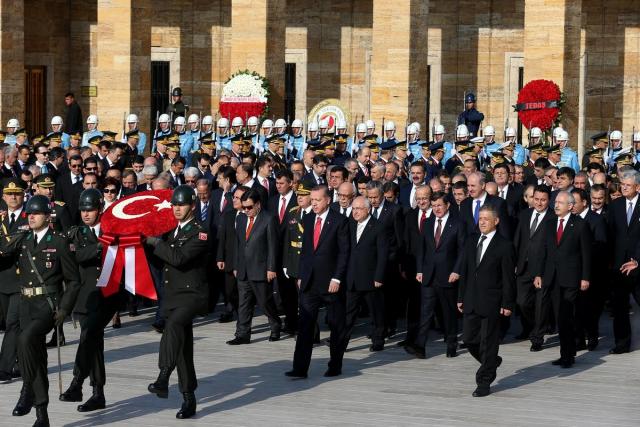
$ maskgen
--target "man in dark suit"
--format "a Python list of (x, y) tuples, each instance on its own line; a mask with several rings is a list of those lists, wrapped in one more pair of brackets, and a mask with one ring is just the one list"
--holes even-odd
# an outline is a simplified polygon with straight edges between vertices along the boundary
[(554, 209), (557, 219), (546, 224), (543, 251), (540, 256), (534, 284), (537, 288), (546, 287), (550, 289), (560, 340), (560, 358), (552, 363), (563, 368), (570, 368), (575, 362), (576, 347), (575, 334), (575, 304), (578, 292), (588, 290), (591, 271), (591, 236), (588, 225), (583, 219), (570, 213), (576, 201), (570, 192), (562, 191), (557, 194)]
[(79, 220), (78, 200), (83, 189), (82, 182), (82, 173), (83, 159), (78, 155), (76, 156), (72, 156), (69, 160), (69, 170), (63, 173), (57, 177), (55, 189), (55, 199), (63, 201), (67, 207), (73, 224), (77, 224)]
[(415, 341), (409, 343), (405, 349), (419, 358), (424, 358), (428, 332), (435, 314), (436, 304), (440, 306), (442, 312), (444, 336), (447, 347), (446, 353), (447, 357), (455, 357), (457, 348), (457, 285), (460, 275), (465, 234), (459, 219), (449, 213), (449, 203), (445, 192), (435, 192), (431, 197), (431, 204), (432, 214), (423, 226), (423, 233), (419, 234), (419, 243), (416, 256), (416, 281), (420, 283), (421, 293), (420, 327), (418, 335)]
[(318, 311), (321, 305), (326, 305), (328, 322), (331, 330), (330, 341), (330, 355), (329, 367), (325, 374), (328, 378), (341, 374), (344, 351), (345, 287), (343, 283), (346, 279), (346, 273), (350, 248), (347, 218), (328, 208), (331, 200), (327, 186), (318, 186), (312, 190), (311, 195), (313, 215), (304, 216), (303, 237), (298, 283), (300, 302), (299, 333), (297, 338), (292, 370), (287, 372), (287, 376), (297, 378), (306, 378), (310, 363)]
[[(257, 159), (255, 166), (256, 172), (255, 180), (264, 188), (267, 193), (267, 203), (268, 203), (268, 199), (277, 194), (275, 180), (272, 176), (273, 168), (271, 159), (265, 156), (262, 156)], [(268, 204), (265, 204), (264, 207), (266, 210)]]
[(494, 180), (498, 187), (498, 196), (505, 201), (508, 216), (511, 221), (511, 229), (514, 231), (517, 225), (518, 216), (523, 207), (524, 201), (522, 196), (523, 196), (524, 187), (520, 184), (512, 182), (510, 184), (510, 170), (507, 163), (500, 163), (495, 165), (492, 172)]
[(231, 166), (221, 166), (218, 170), (216, 175), (217, 187), (219, 187), (212, 190), (211, 197), (213, 224), (217, 226), (219, 225), (224, 214), (229, 211), (233, 211), (233, 205), (232, 200), (234, 191), (237, 186), (236, 172)]
[(241, 201), (244, 215), (238, 219), (236, 230), (236, 249), (234, 274), (238, 281), (239, 305), (235, 338), (226, 343), (231, 345), (248, 344), (250, 341), (253, 312), (256, 302), (268, 318), (271, 329), (269, 341), (276, 341), (280, 340), (281, 321), (278, 315), (273, 296), (273, 281), (277, 275), (277, 247), (278, 232), (275, 220), (267, 211), (262, 209), (259, 193), (251, 190), (242, 195)]
[(620, 179), (622, 197), (616, 199), (609, 205), (608, 216), (609, 233), (614, 279), (612, 283), (612, 304), (615, 345), (610, 351), (611, 354), (629, 353), (631, 344), (631, 326), (629, 316), (629, 294), (634, 295), (636, 301), (640, 300), (640, 286), (638, 282), (637, 271), (630, 275), (629, 267), (636, 265), (640, 258), (640, 248), (637, 244), (640, 240), (640, 207), (638, 202), (640, 190), (640, 174), (636, 171), (629, 171), (621, 174)]
[(261, 200), (261, 205), (266, 207), (268, 204), (268, 194), (266, 190), (257, 180), (253, 178), (254, 169), (252, 165), (246, 163), (242, 163), (237, 167), (236, 172), (236, 177), (238, 185), (245, 186), (255, 190), (259, 193)]
[(495, 207), (487, 204), (480, 209), (478, 225), (480, 236), (468, 238), (464, 247), (458, 298), (458, 309), (464, 313), (463, 322), (463, 340), (466, 344), (470, 354), (482, 364), (476, 373), (477, 388), (473, 393), (474, 398), (490, 395), (490, 384), (495, 380), (497, 368), (503, 360), (498, 356), (501, 316), (510, 316), (515, 306), (514, 252), (512, 243), (498, 233), (497, 229), (500, 219)]
[(469, 197), (460, 203), (460, 218), (464, 225), (467, 237), (479, 235), (479, 229), (478, 225), (479, 217), (479, 212), (482, 206), (487, 205), (493, 206), (498, 215), (499, 219), (498, 232), (504, 237), (510, 240), (512, 235), (507, 209), (503, 200), (496, 196), (489, 195), (485, 189), (486, 179), (484, 174), (480, 172), (475, 172), (470, 174), (467, 180), (467, 185)]
[(311, 172), (305, 175), (304, 179), (312, 179), (316, 185), (327, 185), (326, 175), (326, 171), (329, 164), (329, 160), (324, 154), (319, 154), (313, 157), (313, 161), (312, 168)]
[(169, 170), (170, 176), (170, 184), (172, 188), (176, 188), (180, 185), (185, 184), (185, 178), (183, 174), (184, 167), (186, 162), (184, 158), (177, 156), (171, 161), (171, 165)]
[(411, 184), (400, 186), (400, 190), (399, 201), (400, 205), (407, 209), (416, 207), (415, 194), (417, 187), (425, 184), (426, 168), (425, 163), (421, 161), (417, 161), (411, 164), (410, 170)]
[(514, 243), (517, 255), (516, 268), (517, 302), (521, 313), (522, 333), (515, 338), (524, 339), (530, 339), (531, 343), (530, 351), (541, 351), (550, 311), (550, 294), (548, 288), (536, 288), (533, 284), (536, 271), (535, 267), (539, 257), (543, 251), (544, 243), (544, 230), (548, 222), (555, 222), (556, 218), (553, 212), (549, 210), (550, 189), (544, 185), (540, 185), (535, 188), (533, 196), (534, 207), (521, 212), (514, 239)]
[(368, 350), (373, 351), (381, 351), (384, 347), (384, 295), (382, 291), (385, 278), (386, 257), (388, 253), (387, 238), (385, 231), (379, 221), (370, 215), (370, 204), (364, 196), (356, 197), (352, 205), (353, 218), (349, 220), (350, 250), (346, 284), (347, 291), (346, 296), (347, 305), (346, 314), (346, 338), (344, 344), (346, 348), (356, 321), (361, 303), (365, 301), (369, 308), (373, 321), (374, 328), (371, 336), (372, 344)]
[[(205, 260), (207, 273), (207, 279), (209, 287), (209, 298), (208, 311), (213, 312), (218, 301), (220, 294), (224, 295), (222, 275), (216, 266), (215, 262), (217, 247), (217, 224), (214, 223), (214, 216), (215, 206), (211, 200), (211, 181), (201, 178), (196, 181), (196, 194), (198, 199), (195, 205), (194, 215), (208, 235), (207, 244), (207, 251)], [(225, 307), (227, 302), (225, 299)]]

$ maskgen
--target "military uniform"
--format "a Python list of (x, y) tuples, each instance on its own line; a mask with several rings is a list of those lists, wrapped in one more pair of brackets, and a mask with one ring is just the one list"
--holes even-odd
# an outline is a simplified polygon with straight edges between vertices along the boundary
[(296, 206), (288, 211), (284, 221), (286, 224), (283, 240), (282, 266), (286, 271), (288, 277), (298, 279), (298, 273), (300, 254), (302, 246), (303, 224), (302, 220), (304, 216), (304, 212), (300, 206)]

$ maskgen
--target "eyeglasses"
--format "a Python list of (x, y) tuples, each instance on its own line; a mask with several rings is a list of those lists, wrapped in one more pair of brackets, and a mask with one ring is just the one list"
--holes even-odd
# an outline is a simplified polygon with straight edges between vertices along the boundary
[(242, 208), (244, 211), (248, 211), (254, 208), (255, 205), (253, 204), (249, 206), (242, 206)]
[(338, 197), (342, 197), (349, 198), (353, 197), (353, 194), (338, 193)]
[(71, 164), (70, 167), (76, 169), (76, 168), (80, 168), (83, 166), (80, 164)]
[(188, 183), (196, 183), (196, 180), (187, 180), (186, 178), (185, 182)]
[(117, 189), (113, 188), (115, 189), (109, 189), (105, 188), (103, 191), (103, 193), (108, 194), (117, 194)]
[(85, 170), (90, 172), (98, 170), (97, 169), (97, 167), (91, 167), (93, 168), (85, 167)]
[(42, 154), (40, 155), (48, 156), (49, 154), (49, 152), (39, 152), (36, 154)]

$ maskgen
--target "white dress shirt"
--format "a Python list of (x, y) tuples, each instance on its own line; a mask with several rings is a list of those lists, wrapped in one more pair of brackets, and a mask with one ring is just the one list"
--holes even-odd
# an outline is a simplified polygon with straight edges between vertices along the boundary
[[(480, 261), (482, 260), (489, 245), (496, 233), (496, 230), (493, 230), (493, 231), (485, 235), (486, 239), (484, 240), (482, 248)], [(478, 240), (478, 244), (479, 242), (481, 240)]]
[(368, 215), (365, 220), (362, 221), (357, 223), (356, 238), (356, 242), (359, 242), (363, 232), (371, 217), (371, 215)]
[(434, 238), (438, 227), (438, 220), (441, 220), (441, 236), (444, 231), (446, 223), (449, 217), (449, 211), (447, 211), (447, 213), (441, 218), (435, 218), (434, 227)]
[(480, 203), (480, 207), (484, 206), (487, 195), (486, 191), (485, 193), (484, 191), (483, 193), (479, 198), (475, 199), (472, 200), (472, 206), (471, 210), (472, 216), (473, 216), (475, 212), (476, 203), (479, 199)]

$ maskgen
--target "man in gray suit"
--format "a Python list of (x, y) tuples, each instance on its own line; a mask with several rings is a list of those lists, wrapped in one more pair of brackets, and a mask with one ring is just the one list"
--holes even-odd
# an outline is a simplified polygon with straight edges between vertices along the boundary
[(261, 195), (255, 190), (251, 189), (243, 194), (241, 200), (244, 215), (240, 215), (237, 220), (236, 233), (237, 248), (235, 256), (235, 268), (234, 273), (238, 282), (239, 304), (235, 338), (226, 343), (230, 345), (248, 344), (250, 340), (253, 311), (256, 301), (269, 320), (271, 331), (269, 341), (278, 341), (280, 337), (281, 323), (273, 297), (273, 281), (276, 277), (277, 265), (277, 253), (278, 231), (274, 216), (262, 210)]

